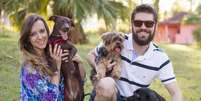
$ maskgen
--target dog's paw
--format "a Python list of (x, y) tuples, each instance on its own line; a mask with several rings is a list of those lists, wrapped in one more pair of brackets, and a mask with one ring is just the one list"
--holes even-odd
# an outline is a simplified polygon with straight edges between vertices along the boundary
[(116, 80), (118, 80), (120, 77), (120, 75), (112, 75), (112, 77)]
[(120, 78), (120, 73), (121, 75), (120, 71), (113, 71), (112, 73), (112, 77), (117, 80)]

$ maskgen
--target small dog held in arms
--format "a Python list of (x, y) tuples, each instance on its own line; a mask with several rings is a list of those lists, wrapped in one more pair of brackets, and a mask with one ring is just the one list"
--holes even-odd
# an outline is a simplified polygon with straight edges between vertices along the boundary
[[(95, 82), (106, 76), (110, 76), (114, 78), (115, 80), (119, 79), (120, 75), (121, 68), (120, 67), (121, 58), (120, 57), (121, 50), (123, 49), (123, 39), (124, 39), (121, 33), (117, 32), (107, 32), (102, 34), (103, 45), (98, 49), (98, 55), (95, 60), (97, 66), (96, 70), (92, 70), (92, 74), (91, 77), (93, 85), (94, 83)], [(116, 63), (117, 64), (113, 66), (112, 70), (107, 71), (107, 66), (115, 61)], [(96, 76), (93, 76), (94, 75)]]
[[(68, 58), (68, 62), (62, 61), (61, 68), (61, 72), (64, 78), (64, 101), (83, 101), (84, 94), (84, 90), (83, 85), (81, 81), (81, 76), (78, 64), (77, 62), (72, 61), (72, 59), (76, 53), (78, 51), (68, 39), (68, 33), (70, 29), (73, 25), (73, 23), (70, 19), (66, 17), (54, 15), (56, 16), (50, 16), (49, 20), (54, 21), (55, 24), (54, 25), (53, 31), (49, 38), (49, 42), (47, 42), (53, 46), (55, 46), (55, 44), (61, 45), (62, 50), (68, 50), (69, 52)], [(48, 61), (50, 65), (50, 67), (54, 67), (55, 65), (52, 59), (50, 58)], [(57, 70), (52, 70), (55, 71)]]
[(131, 96), (127, 98), (126, 97), (126, 101), (165, 101), (165, 99), (156, 92), (155, 91), (148, 88), (141, 88), (137, 90), (136, 90), (133, 95), (134, 96)]

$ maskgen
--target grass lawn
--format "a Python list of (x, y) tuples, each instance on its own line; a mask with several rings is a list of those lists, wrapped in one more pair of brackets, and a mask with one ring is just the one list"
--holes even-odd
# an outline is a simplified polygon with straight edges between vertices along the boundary
[[(201, 86), (198, 85), (201, 84), (201, 50), (191, 46), (178, 45), (166, 44), (161, 44), (160, 46), (167, 52), (171, 59), (173, 63), (174, 67), (175, 75), (176, 73), (178, 83), (181, 88), (184, 97), (184, 101), (200, 101), (201, 99)], [(0, 101), (18, 101), (19, 99), (19, 80), (20, 60), (20, 54), (18, 46), (18, 40), (17, 42), (18, 37), (13, 35), (17, 35), (14, 32), (11, 37), (4, 37), (0, 36)], [(86, 56), (89, 51), (96, 46), (100, 39), (97, 35), (90, 33), (89, 32), (88, 37), (90, 40), (90, 44), (84, 45), (76, 45), (79, 51), (79, 53), (83, 59), (85, 64), (85, 68), (87, 72), (87, 77), (90, 75), (90, 68), (86, 61)], [(151, 86), (151, 88), (152, 88), (168, 99), (167, 101), (170, 99), (167, 92), (164, 87), (162, 87), (157, 79)], [(87, 78), (86, 80), (85, 87), (85, 91), (86, 93), (90, 92), (92, 88), (90, 80)], [(86, 101), (88, 101), (88, 97), (87, 96)]]

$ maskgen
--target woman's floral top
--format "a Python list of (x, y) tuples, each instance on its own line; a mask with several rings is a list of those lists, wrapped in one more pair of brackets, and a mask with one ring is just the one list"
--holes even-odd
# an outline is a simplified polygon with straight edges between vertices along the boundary
[(52, 84), (50, 81), (50, 77), (47, 75), (42, 75), (36, 70), (32, 68), (30, 64), (24, 64), (21, 69), (20, 80), (21, 85), (20, 98), (21, 101), (63, 101), (64, 89), (63, 77), (62, 79), (61, 77), (60, 84), (58, 85)]

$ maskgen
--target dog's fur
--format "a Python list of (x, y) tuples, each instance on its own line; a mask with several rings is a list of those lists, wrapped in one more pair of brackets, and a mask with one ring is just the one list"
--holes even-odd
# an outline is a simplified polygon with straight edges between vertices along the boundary
[[(92, 78), (92, 81), (95, 81), (93, 80), (97, 81), (106, 76), (110, 76), (114, 78), (115, 80), (119, 79), (120, 75), (121, 68), (120, 67), (120, 63), (121, 59), (120, 57), (120, 53), (123, 48), (123, 39), (124, 39), (121, 33), (115, 32), (106, 32), (108, 33), (103, 33), (101, 39), (102, 37), (103, 42), (103, 46), (99, 48), (98, 52), (98, 56), (95, 61), (96, 61), (97, 66), (96, 71), (96, 73), (94, 73), (91, 75), (96, 74), (94, 78)], [(116, 62), (116, 64), (111, 71), (107, 72), (107, 66), (113, 62)], [(95, 82), (91, 82), (93, 83)]]
[(133, 95), (133, 96), (128, 97), (126, 100), (127, 101), (165, 101), (165, 99), (156, 92), (155, 91), (148, 88), (141, 88), (137, 90), (136, 90)]
[[(51, 20), (55, 22), (54, 26), (53, 31), (49, 38), (49, 42), (48, 43), (54, 46), (56, 44), (61, 45), (62, 50), (69, 50), (68, 61), (69, 62), (62, 61), (61, 70), (61, 72), (64, 77), (64, 101), (83, 101), (84, 91), (83, 86), (81, 82), (81, 77), (79, 67), (77, 62), (72, 61), (73, 56), (76, 54), (77, 50), (69, 40), (64, 38), (65, 35), (62, 36), (60, 30), (61, 31), (64, 31), (66, 35), (73, 25), (72, 20), (66, 17), (60, 16), (55, 15), (50, 17), (49, 20)], [(49, 61), (52, 62), (52, 60)]]

